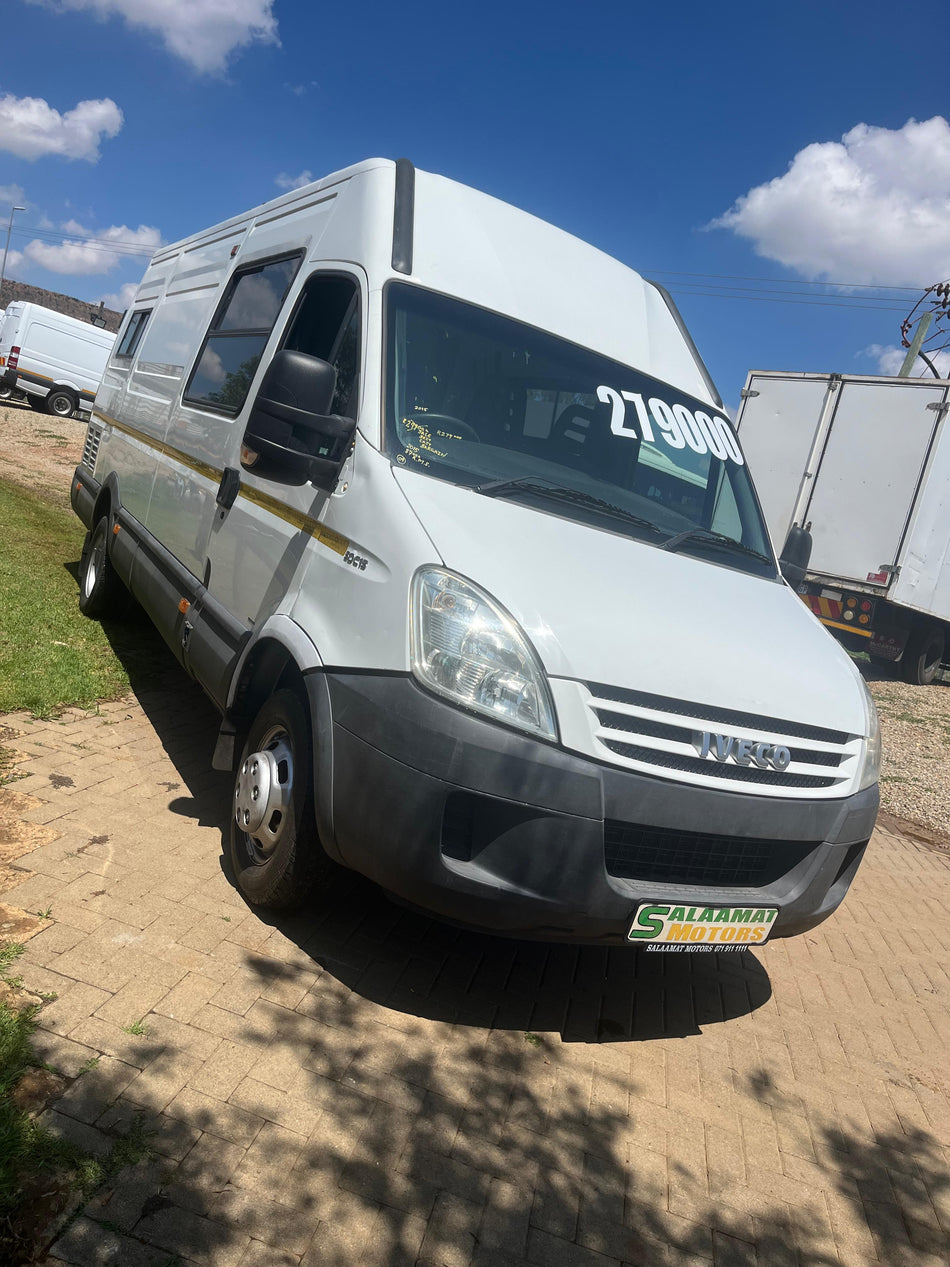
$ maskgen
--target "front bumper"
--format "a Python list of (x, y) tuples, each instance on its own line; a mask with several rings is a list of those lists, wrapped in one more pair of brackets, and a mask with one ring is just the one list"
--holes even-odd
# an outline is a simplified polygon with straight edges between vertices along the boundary
[[(332, 773), (322, 781), (333, 802), (322, 810), (332, 826), (332, 848), (340, 860), (406, 901), (454, 922), (510, 935), (605, 944), (622, 943), (640, 903), (669, 901), (692, 905), (778, 907), (772, 938), (801, 933), (830, 915), (846, 894), (874, 825), (879, 800), (877, 786), (840, 801), (789, 800), (687, 786), (601, 764), (469, 714), (431, 696), (406, 675), (373, 675), (329, 671), (320, 674), (328, 690), (332, 732)], [(742, 884), (742, 857), (758, 856), (764, 883)], [(314, 706), (327, 695), (311, 676), (308, 683)], [(609, 872), (604, 832), (612, 843)], [(623, 840), (639, 842), (628, 855)]]

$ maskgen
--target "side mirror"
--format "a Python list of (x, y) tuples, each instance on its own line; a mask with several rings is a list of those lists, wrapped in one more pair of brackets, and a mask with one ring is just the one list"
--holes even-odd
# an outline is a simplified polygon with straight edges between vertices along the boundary
[(793, 524), (789, 532), (779, 560), (782, 574), (792, 587), (797, 589), (804, 580), (811, 554), (813, 542), (810, 532), (803, 527)]
[(308, 481), (327, 492), (334, 491), (356, 429), (355, 420), (329, 414), (336, 385), (336, 370), (327, 362), (301, 352), (283, 349), (274, 354), (251, 409), (245, 434), (242, 464), (246, 469), (283, 483), (299, 485)]

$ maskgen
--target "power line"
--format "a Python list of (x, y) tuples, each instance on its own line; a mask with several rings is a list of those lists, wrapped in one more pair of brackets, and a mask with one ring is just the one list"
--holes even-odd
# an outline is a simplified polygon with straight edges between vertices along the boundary
[[(751, 297), (759, 295), (803, 296), (808, 292), (781, 291), (769, 288), (751, 287), (712, 286), (701, 283), (692, 283), (672, 283), (680, 288), (691, 287), (689, 290), (680, 289), (679, 293), (701, 293), (699, 288), (703, 286), (706, 291), (713, 290), (717, 293), (723, 292), (723, 297), (729, 297), (728, 293), (732, 292), (738, 297), (746, 296)], [(879, 304), (888, 304), (893, 306), (895, 296), (858, 296), (866, 303), (859, 306)], [(839, 297), (833, 293), (826, 295), (821, 295), (809, 300), (802, 299), (801, 302), (819, 302), (824, 299), (831, 301)]]
[(846, 289), (898, 290), (917, 294), (922, 290), (920, 286), (904, 286), (867, 284), (847, 282), (827, 281), (809, 281), (802, 279), (784, 279), (767, 277), (760, 275), (727, 275), (710, 273), (682, 272), (660, 269), (637, 269), (641, 272), (653, 272), (663, 275), (685, 277), (698, 277), (706, 279), (725, 280), (766, 281), (774, 284), (819, 287), (834, 287)]
[(806, 305), (811, 306), (860, 309), (878, 312), (892, 311), (904, 313), (905, 307), (876, 307), (866, 304), (857, 304), (841, 303), (830, 300), (795, 298), (773, 298), (751, 294), (730, 294), (719, 291), (699, 291), (681, 290), (672, 286), (672, 293), (692, 297), (708, 297), (724, 299)]
[(85, 234), (42, 229), (22, 229), (18, 227), (13, 230), (14, 236), (25, 237), (56, 245), (80, 244), (91, 249), (96, 249), (122, 255), (137, 256), (151, 256), (161, 244), (147, 245), (126, 240), (116, 240)]

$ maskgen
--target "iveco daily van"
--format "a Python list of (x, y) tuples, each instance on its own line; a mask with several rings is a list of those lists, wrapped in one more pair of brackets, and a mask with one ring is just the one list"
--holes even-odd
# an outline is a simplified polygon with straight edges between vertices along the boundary
[(879, 734), (874, 708), (856, 669), (782, 577), (737, 439), (706, 370), (668, 294), (603, 253), (521, 210), (401, 161), (367, 160), (156, 252), (124, 322), (98, 394), (71, 500), (89, 531), (81, 562), (81, 608), (105, 616), (128, 588), (223, 715), (213, 765), (234, 771), (229, 852), (239, 887), (252, 904), (298, 904), (334, 862), (361, 872), (401, 899), (463, 924), (517, 935), (713, 950), (795, 934), (821, 921), (842, 901), (866, 847), (878, 805)]
[(115, 341), (115, 334), (92, 324), (29, 302), (14, 301), (8, 305), (0, 329), (0, 375), (5, 386), (24, 392), (30, 404), (57, 416), (68, 417), (77, 411), (89, 412), (104, 369)]

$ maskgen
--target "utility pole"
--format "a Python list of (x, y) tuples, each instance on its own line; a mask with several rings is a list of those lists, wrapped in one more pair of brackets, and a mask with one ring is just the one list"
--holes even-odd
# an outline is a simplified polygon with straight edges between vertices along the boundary
[(932, 313), (928, 311), (923, 313), (918, 322), (916, 330), (901, 368), (897, 374), (901, 377), (909, 377), (912, 369), (933, 319)]
[(21, 206), (12, 206), (9, 219), (5, 245), (3, 253), (2, 264), (0, 264), (0, 302), (2, 302), (2, 290), (10, 238), (12, 230), (13, 219), (16, 212), (26, 210), (26, 208)]

